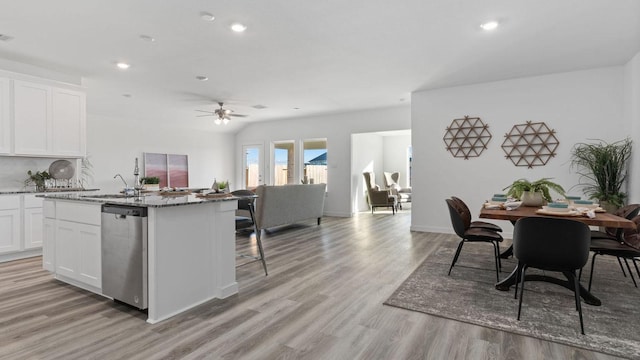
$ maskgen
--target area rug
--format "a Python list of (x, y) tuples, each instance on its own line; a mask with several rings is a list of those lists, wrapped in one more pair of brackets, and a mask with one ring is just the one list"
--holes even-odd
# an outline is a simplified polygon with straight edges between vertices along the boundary
[[(466, 243), (456, 265), (448, 277), (447, 273), (457, 245), (457, 241), (447, 241), (433, 254), (428, 257), (393, 294), (384, 304), (388, 305), (550, 341), (622, 357), (640, 359), (640, 290), (634, 286), (630, 278), (624, 277), (614, 257), (597, 256), (592, 289), (592, 293), (602, 301), (602, 306), (592, 306), (582, 302), (585, 331), (586, 335), (581, 335), (579, 320), (572, 292), (560, 286), (544, 282), (527, 281), (523, 302), (521, 320), (516, 320), (518, 303), (514, 296), (514, 286), (508, 291), (499, 291), (494, 288), (496, 278), (492, 247), (484, 243)], [(501, 279), (506, 278), (517, 262), (511, 258), (502, 261)], [(590, 260), (583, 272), (582, 284), (588, 286)], [(531, 268), (526, 274), (543, 273)], [(548, 275), (562, 277), (560, 273), (545, 273)]]

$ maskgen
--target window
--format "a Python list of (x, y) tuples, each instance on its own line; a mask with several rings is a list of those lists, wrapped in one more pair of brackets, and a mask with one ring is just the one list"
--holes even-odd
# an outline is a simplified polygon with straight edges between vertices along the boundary
[(312, 140), (303, 140), (303, 159), (304, 163), (302, 181), (304, 183), (327, 183), (327, 144), (326, 139), (316, 139)]
[(274, 150), (273, 153), (274, 164), (273, 168), (274, 174), (273, 172), (274, 185), (278, 185), (295, 184), (295, 172), (294, 141), (285, 141), (283, 142), (274, 142), (273, 145)]

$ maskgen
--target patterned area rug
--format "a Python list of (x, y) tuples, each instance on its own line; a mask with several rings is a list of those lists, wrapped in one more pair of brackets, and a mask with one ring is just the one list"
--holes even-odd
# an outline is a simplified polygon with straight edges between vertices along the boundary
[[(465, 243), (459, 259), (449, 277), (447, 272), (458, 242), (452, 240), (442, 244), (438, 251), (426, 259), (393, 294), (384, 304), (388, 305), (551, 341), (622, 357), (640, 359), (640, 290), (634, 286), (630, 278), (623, 276), (615, 258), (597, 256), (592, 291), (602, 302), (602, 306), (592, 306), (582, 302), (585, 331), (586, 335), (580, 335), (580, 326), (572, 292), (560, 286), (544, 282), (527, 281), (522, 308), (521, 321), (516, 320), (518, 303), (514, 296), (514, 287), (507, 292), (495, 290), (495, 270), (491, 244), (481, 243)], [(503, 269), (500, 278), (505, 279), (517, 262), (511, 258), (502, 262)], [(582, 284), (587, 287), (591, 257), (583, 273)], [(529, 269), (526, 274), (542, 274), (539, 270)], [(552, 276), (563, 278), (561, 273), (545, 273)], [(506, 249), (504, 242), (500, 248)]]

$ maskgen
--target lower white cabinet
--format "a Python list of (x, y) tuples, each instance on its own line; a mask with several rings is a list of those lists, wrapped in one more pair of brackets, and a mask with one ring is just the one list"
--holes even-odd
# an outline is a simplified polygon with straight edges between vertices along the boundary
[(24, 250), (37, 248), (41, 248), (43, 243), (43, 199), (39, 198), (34, 195), (24, 195), (23, 208), (23, 226)]
[(44, 212), (45, 216), (44, 223), (43, 268), (52, 272), (61, 280), (69, 282), (75, 285), (83, 284), (88, 285), (87, 289), (98, 292), (102, 288), (101, 243), (101, 227), (100, 223), (101, 205), (77, 202), (46, 200), (44, 204)]
[(21, 200), (20, 195), (0, 196), (0, 254), (12, 253), (13, 252), (20, 251), (21, 247)]

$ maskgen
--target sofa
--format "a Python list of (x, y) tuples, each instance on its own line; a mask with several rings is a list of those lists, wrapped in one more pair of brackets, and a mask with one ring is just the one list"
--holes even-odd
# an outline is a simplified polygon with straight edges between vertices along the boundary
[(257, 229), (260, 230), (283, 225), (287, 225), (306, 220), (312, 219), (316, 219), (319, 226), (323, 215), (326, 184), (296, 184), (279, 186), (260, 185), (254, 190), (257, 196), (255, 213)]

